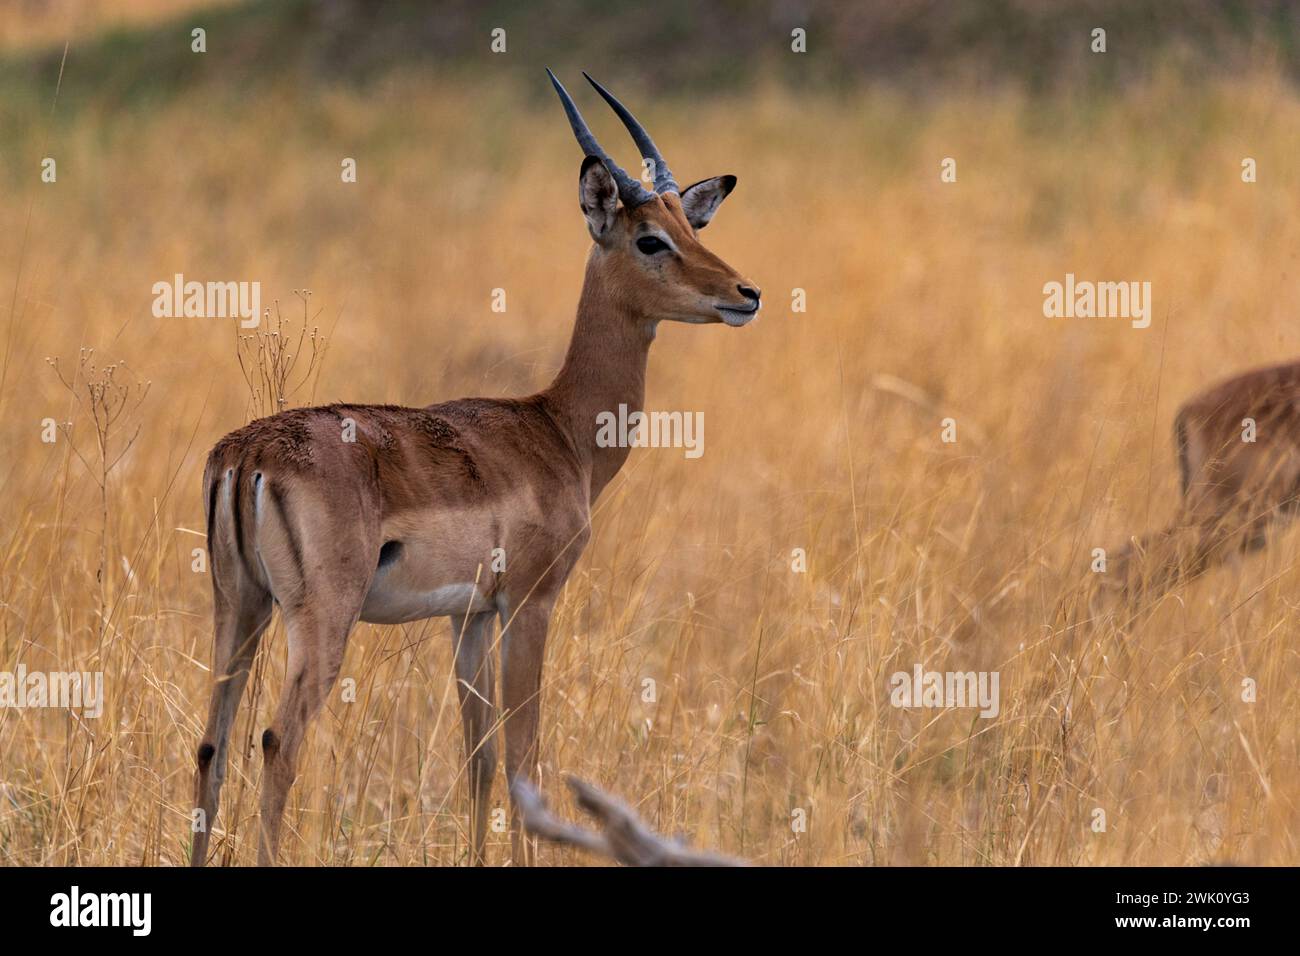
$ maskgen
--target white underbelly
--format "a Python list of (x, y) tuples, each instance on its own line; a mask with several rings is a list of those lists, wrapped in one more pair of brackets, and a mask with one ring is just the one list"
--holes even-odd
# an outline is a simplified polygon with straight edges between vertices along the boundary
[(374, 581), (363, 605), (360, 617), (362, 621), (381, 624), (397, 624), (438, 616), (462, 615), (493, 610), (493, 602), (473, 583), (448, 584), (425, 590), (408, 588), (380, 573)]

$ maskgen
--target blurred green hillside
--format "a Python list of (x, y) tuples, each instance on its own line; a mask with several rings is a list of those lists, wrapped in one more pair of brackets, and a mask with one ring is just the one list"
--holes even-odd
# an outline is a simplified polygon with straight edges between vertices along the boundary
[[(1104, 88), (1146, 78), (1170, 66), (1193, 78), (1266, 66), (1300, 77), (1300, 5), (1279, 0), (1240, 2), (1133, 0), (894, 0), (865, 3), (795, 0), (698, 2), (694, 0), (563, 0), (539, 5), (507, 0), (282, 0), (204, 5), (177, 15), (178, 0), (168, 0), (158, 17), (97, 31), (94, 16), (80, 19), (63, 78), (62, 110), (134, 108), (198, 85), (216, 84), (236, 95), (246, 95), (269, 76), (307, 83), (368, 83), (399, 69), (465, 72), (485, 83), (535, 77), (543, 66), (615, 73), (649, 91), (725, 90), (768, 82), (788, 88), (884, 83), (923, 91), (935, 84), (1011, 84), (1033, 90)], [(46, 105), (62, 66), (63, 42), (47, 42), (17, 49), (12, 42), (0, 62), (0, 84), (12, 115)], [(189, 32), (198, 25), (207, 30), (208, 56), (191, 53)], [(1106, 56), (1090, 53), (1090, 33), (1096, 26), (1107, 30)], [(491, 33), (497, 27), (506, 30), (506, 54), (490, 51)], [(806, 54), (791, 52), (793, 30), (806, 30)], [(24, 9), (41, 11), (41, 0), (24, 0)]]

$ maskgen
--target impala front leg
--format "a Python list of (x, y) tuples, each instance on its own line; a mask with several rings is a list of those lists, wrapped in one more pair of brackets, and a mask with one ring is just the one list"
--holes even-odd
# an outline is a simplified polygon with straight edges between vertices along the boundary
[(491, 640), (493, 628), (492, 613), (487, 612), (452, 617), (452, 635), (457, 685), (462, 712), (467, 772), (469, 783), (471, 864), (483, 865), (491, 789), (496, 766), (495, 686), (493, 677)]
[[(538, 738), (541, 678), (546, 640), (551, 610), (550, 601), (534, 605), (530, 600), (503, 621), (502, 652), (502, 702), (505, 714), (504, 727), (506, 741), (505, 756), (506, 779), (512, 795), (516, 780), (521, 779), (535, 785), (539, 753)], [(515, 865), (531, 865), (535, 858), (535, 844), (522, 833), (518, 810), (512, 799), (511, 820), (512, 857)]]

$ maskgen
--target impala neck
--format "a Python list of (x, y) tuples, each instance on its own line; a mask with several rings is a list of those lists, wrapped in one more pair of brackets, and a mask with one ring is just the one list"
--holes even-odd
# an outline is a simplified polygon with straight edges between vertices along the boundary
[(599, 274), (599, 252), (595, 250), (589, 259), (572, 338), (562, 368), (544, 394), (590, 475), (590, 501), (594, 500), (622, 466), (630, 451), (628, 447), (603, 447), (597, 444), (598, 416), (608, 411), (618, 418), (621, 405), (626, 407), (626, 415), (643, 409), (648, 351), (654, 336), (655, 320), (628, 307), (610, 295), (606, 283)]

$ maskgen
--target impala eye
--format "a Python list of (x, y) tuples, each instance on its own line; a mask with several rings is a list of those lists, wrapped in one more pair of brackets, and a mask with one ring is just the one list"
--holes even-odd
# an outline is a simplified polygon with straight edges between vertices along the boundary
[(659, 252), (668, 250), (668, 245), (662, 240), (656, 236), (644, 236), (636, 240), (636, 245), (639, 251), (646, 255), (653, 255)]

